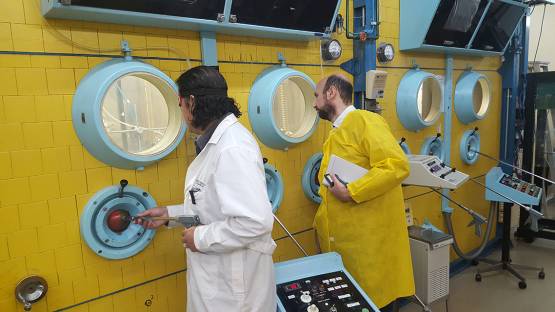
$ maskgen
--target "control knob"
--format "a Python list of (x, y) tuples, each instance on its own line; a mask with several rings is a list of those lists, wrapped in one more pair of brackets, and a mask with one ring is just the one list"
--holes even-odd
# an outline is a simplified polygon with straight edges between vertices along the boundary
[(303, 291), (301, 296), (300, 298), (303, 303), (309, 303), (313, 300), (312, 299), (310, 295), (310, 292), (308, 291)]
[(307, 308), (307, 312), (319, 312), (319, 310), (317, 306), (313, 304), (311, 305)]

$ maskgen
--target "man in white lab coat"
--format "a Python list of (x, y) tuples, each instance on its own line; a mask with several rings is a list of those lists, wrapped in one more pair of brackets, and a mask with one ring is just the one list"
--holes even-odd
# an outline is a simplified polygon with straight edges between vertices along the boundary
[[(236, 120), (241, 114), (234, 101), (227, 96), (227, 85), (222, 75), (215, 68), (200, 66), (191, 69), (181, 75), (177, 81), (179, 88), (179, 104), (190, 130), (200, 135), (195, 143), (198, 155), (188, 168), (185, 183), (185, 200), (183, 205), (153, 208), (140, 215), (144, 217), (170, 217), (180, 215), (199, 215), (202, 225), (183, 230), (182, 240), (187, 250), (187, 311), (192, 312), (212, 311), (217, 312), (276, 312), (275, 282), (272, 255), (276, 245), (271, 236), (273, 218), (271, 206), (267, 193), (262, 156), (256, 141), (248, 130)], [(156, 228), (165, 224), (171, 226), (165, 221), (144, 220), (136, 221), (149, 228)]]

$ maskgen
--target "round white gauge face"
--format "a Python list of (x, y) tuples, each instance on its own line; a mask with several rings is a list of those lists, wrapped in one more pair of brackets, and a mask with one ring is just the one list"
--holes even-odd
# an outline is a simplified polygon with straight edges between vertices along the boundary
[(314, 100), (314, 91), (309, 83), (300, 76), (293, 76), (283, 80), (279, 86), (275, 90), (272, 107), (272, 113), (275, 124), (282, 134), (288, 137), (295, 138), (301, 137), (308, 133), (311, 129), (317, 116), (316, 112), (312, 107)]
[(336, 59), (340, 57), (342, 52), (342, 48), (340, 44), (337, 40), (333, 40), (329, 43), (328, 50), (333, 59)]
[(394, 50), (392, 46), (388, 44), (384, 48), (384, 54), (385, 58), (389, 61), (392, 61), (394, 57)]
[(172, 143), (173, 139), (167, 140), (166, 135), (170, 126), (170, 119), (168, 105), (177, 105), (177, 103), (168, 103), (167, 98), (173, 98), (174, 94), (164, 96), (163, 92), (167, 92), (171, 89), (167, 83), (153, 75), (142, 73), (132, 73), (119, 78), (110, 85), (104, 97), (102, 104), (102, 121), (105, 131), (113, 144), (125, 152), (137, 155), (149, 155), (158, 153), (167, 147), (167, 143)]

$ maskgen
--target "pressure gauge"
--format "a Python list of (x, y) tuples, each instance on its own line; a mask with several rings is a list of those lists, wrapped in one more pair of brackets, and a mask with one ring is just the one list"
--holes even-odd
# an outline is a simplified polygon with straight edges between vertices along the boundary
[(338, 41), (334, 39), (332, 40), (328, 40), (323, 42), (321, 46), (322, 52), (322, 57), (325, 61), (336, 60), (341, 56), (342, 52), (342, 47), (339, 41)]
[(127, 169), (140, 169), (166, 156), (176, 148), (185, 133), (186, 127), (182, 119), (178, 103), (177, 87), (171, 78), (151, 65), (139, 61), (126, 59), (104, 62), (93, 69), (81, 80), (73, 100), (72, 114), (74, 127), (81, 141), (87, 150), (98, 159), (111, 166)]
[(377, 57), (379, 62), (381, 63), (385, 63), (390, 62), (394, 59), (394, 55), (395, 53), (394, 48), (391, 44), (387, 43), (382, 43), (378, 46), (377, 51)]

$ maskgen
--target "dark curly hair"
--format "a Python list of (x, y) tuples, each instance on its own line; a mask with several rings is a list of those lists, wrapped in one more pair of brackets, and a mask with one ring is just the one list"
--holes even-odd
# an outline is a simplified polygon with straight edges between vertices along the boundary
[(179, 90), (179, 95), (184, 98), (194, 95), (195, 104), (191, 112), (193, 117), (192, 122), (192, 126), (198, 129), (204, 130), (214, 121), (222, 118), (232, 112), (237, 118), (241, 116), (241, 112), (234, 99), (227, 96), (227, 84), (224, 78), (216, 68), (207, 66), (197, 66), (186, 71), (176, 80)]

